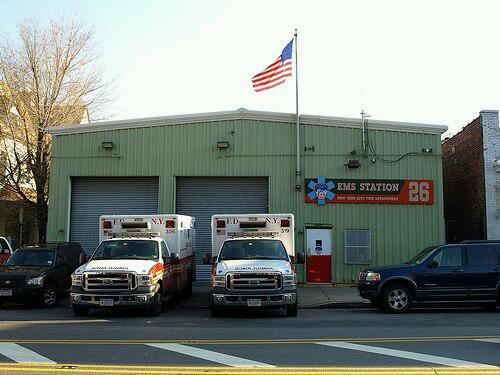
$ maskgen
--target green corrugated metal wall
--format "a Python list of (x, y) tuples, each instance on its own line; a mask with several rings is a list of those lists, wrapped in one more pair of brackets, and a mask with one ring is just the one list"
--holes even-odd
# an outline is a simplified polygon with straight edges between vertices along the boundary
[[(70, 180), (71, 176), (160, 176), (159, 212), (171, 212), (175, 210), (175, 176), (269, 176), (269, 212), (292, 212), (296, 215), (298, 251), (304, 248), (304, 224), (309, 223), (333, 224), (332, 278), (335, 283), (353, 282), (362, 266), (344, 265), (344, 229), (372, 229), (372, 264), (385, 264), (398, 262), (407, 259), (425, 246), (444, 242), (441, 149), (440, 135), (397, 131), (369, 130), (369, 137), (378, 154), (390, 158), (410, 152), (419, 152), (424, 148), (433, 148), (434, 155), (408, 156), (398, 163), (386, 164), (361, 158), (361, 130), (356, 128), (316, 125), (301, 125), (302, 147), (314, 147), (314, 151), (305, 151), (302, 158), (303, 177), (415, 179), (433, 179), (435, 187), (435, 200), (433, 206), (366, 204), (328, 204), (321, 206), (304, 203), (304, 194), (295, 192), (295, 125), (290, 123), (249, 120), (229, 120), (203, 123), (155, 126), (54, 136), (50, 191), (48, 239), (54, 241), (67, 239), (69, 207)], [(348, 170), (344, 165), (350, 157), (349, 152), (357, 149), (362, 166), (357, 170)], [(217, 140), (229, 140), (231, 147), (226, 151), (216, 149)], [(114, 141), (115, 147), (112, 151), (101, 149), (102, 141)]]

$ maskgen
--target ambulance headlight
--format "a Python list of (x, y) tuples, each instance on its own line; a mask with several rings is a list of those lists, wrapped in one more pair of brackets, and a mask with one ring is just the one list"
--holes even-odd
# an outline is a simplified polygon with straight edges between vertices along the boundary
[(72, 286), (79, 287), (83, 286), (82, 285), (83, 275), (79, 274), (81, 275), (72, 274), (71, 278), (72, 280)]
[(283, 275), (283, 286), (295, 286), (297, 282), (297, 280), (296, 275)]
[(138, 278), (138, 286), (143, 287), (145, 287), (153, 285), (153, 276), (151, 275), (139, 275)]
[(212, 276), (212, 286), (215, 287), (225, 287), (226, 285), (226, 277), (224, 276)]

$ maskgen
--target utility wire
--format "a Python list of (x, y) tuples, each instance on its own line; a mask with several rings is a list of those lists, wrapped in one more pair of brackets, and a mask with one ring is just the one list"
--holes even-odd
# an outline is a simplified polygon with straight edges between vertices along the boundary
[(368, 145), (375, 158), (380, 162), (389, 164), (398, 162), (409, 156), (422, 156), (422, 154), (417, 152), (409, 152), (397, 158), (392, 160), (386, 159), (378, 155), (377, 154), (374, 145), (373, 145), (369, 136), (369, 132), (365, 132), (367, 133), (367, 139)]

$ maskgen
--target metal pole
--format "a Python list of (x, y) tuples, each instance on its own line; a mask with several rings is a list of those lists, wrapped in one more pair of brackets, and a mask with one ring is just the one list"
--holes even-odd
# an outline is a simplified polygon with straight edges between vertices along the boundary
[(366, 134), (366, 130), (365, 125), (366, 127), (365, 117), (365, 113), (363, 109), (361, 112), (362, 131), (362, 152), (363, 152), (362, 156), (365, 157), (367, 156), (367, 151)]
[(301, 174), (300, 151), (300, 134), (299, 115), (299, 111), (298, 88), (298, 70), (297, 47), (297, 29), (295, 29), (294, 37), (295, 41), (295, 65), (296, 71), (295, 75), (296, 79), (296, 173), (295, 171), (296, 177), (296, 191), (301, 191)]

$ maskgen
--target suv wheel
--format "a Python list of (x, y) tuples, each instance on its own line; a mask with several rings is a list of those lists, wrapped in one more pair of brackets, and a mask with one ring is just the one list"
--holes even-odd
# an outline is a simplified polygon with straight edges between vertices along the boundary
[(381, 301), (381, 306), (384, 311), (391, 313), (403, 313), (407, 312), (410, 308), (412, 299), (410, 290), (406, 286), (398, 284), (394, 284), (386, 287), (384, 290)]
[(79, 316), (87, 316), (89, 311), (89, 308), (77, 306), (72, 306), (72, 308), (74, 315)]
[(41, 297), (41, 301), (40, 302), (43, 307), (50, 307), (54, 306), (57, 302), (57, 294), (54, 288), (46, 288), (43, 292)]
[(151, 316), (159, 316), (162, 310), (161, 292), (161, 288), (160, 290), (156, 292), (152, 299), (151, 304), (148, 308), (148, 315)]

